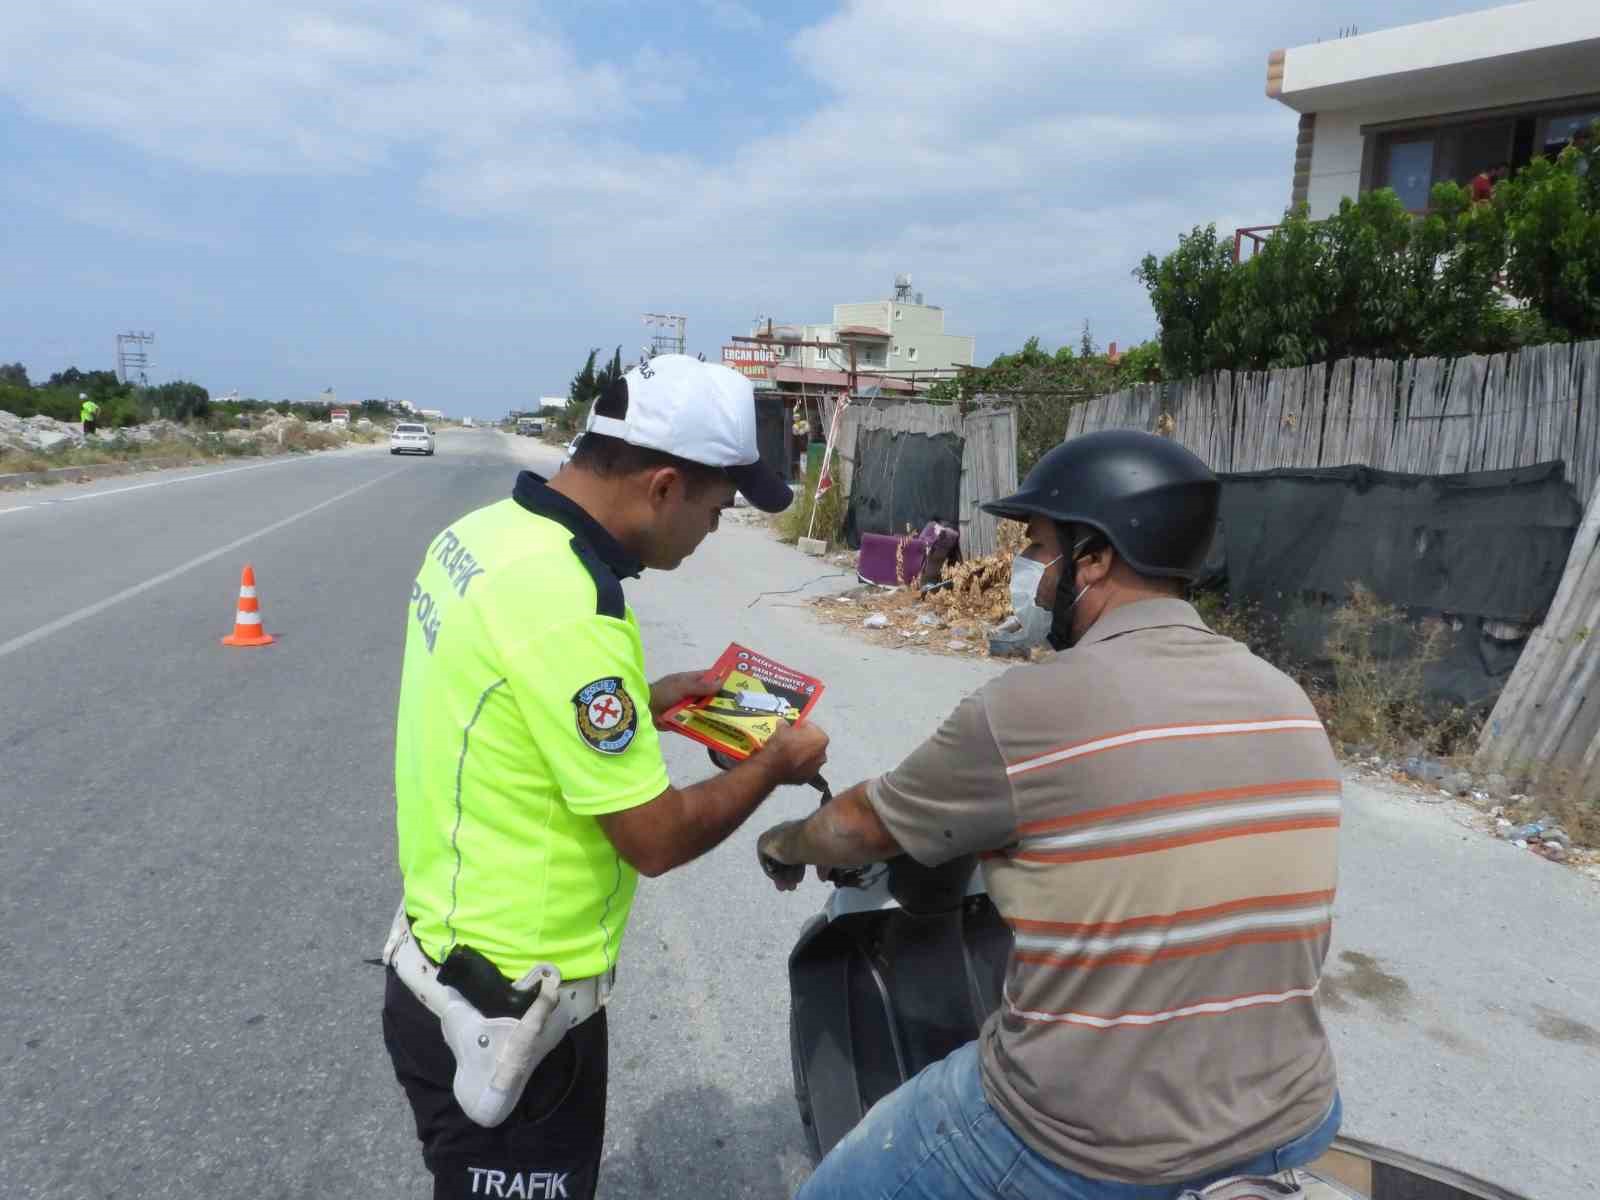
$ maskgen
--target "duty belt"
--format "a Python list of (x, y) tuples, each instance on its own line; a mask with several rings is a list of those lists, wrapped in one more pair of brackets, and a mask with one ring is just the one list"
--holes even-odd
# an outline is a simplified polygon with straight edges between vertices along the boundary
[(614, 982), (615, 968), (602, 975), (564, 982), (554, 964), (538, 963), (517, 982), (509, 985), (488, 960), (469, 948), (457, 947), (442, 966), (435, 964), (418, 946), (402, 901), (391, 927), (382, 958), (415, 997), (441, 1020), (442, 1032), (457, 1062), (452, 1091), (463, 1112), (477, 1124), (490, 1128), (502, 1123), (516, 1105), (532, 1073), (568, 1032), (606, 1005)]

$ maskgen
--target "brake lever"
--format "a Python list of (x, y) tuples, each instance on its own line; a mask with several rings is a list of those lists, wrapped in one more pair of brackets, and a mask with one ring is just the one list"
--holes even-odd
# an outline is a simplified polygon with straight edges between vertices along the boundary
[[(862, 887), (868, 867), (851, 868), (831, 867), (821, 872), (822, 879), (836, 887)], [(804, 867), (782, 863), (764, 854), (759, 854), (759, 860), (764, 873), (775, 881), (793, 879), (796, 869), (803, 878)], [(819, 807), (827, 805), (833, 798), (831, 786), (822, 774), (818, 772), (806, 784), (820, 793)], [(730, 770), (741, 761), (713, 748), (708, 748), (708, 755), (715, 766), (723, 770)]]

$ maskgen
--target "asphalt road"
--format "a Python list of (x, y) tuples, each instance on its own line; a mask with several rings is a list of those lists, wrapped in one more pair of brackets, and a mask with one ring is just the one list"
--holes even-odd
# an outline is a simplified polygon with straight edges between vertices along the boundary
[[(432, 535), (462, 513), (507, 494), (520, 455), (554, 466), (551, 452), (489, 431), (443, 435), (436, 458), (397, 460), (370, 449), (0, 496), (0, 905), (0, 1114), (0, 1194), (9, 1198), (206, 1195), (263, 1197), (428, 1196), (405, 1105), (380, 1044), (381, 971), (371, 967), (399, 889), (393, 863), (391, 729), (408, 584)], [(1600, 895), (1592, 881), (1464, 829), (1440, 810), (1351, 785), (1328, 1006), (1343, 1074), (1349, 1131), (1515, 1185), (1536, 1200), (1586, 1195), (1600, 1049)], [(758, 828), (811, 807), (813, 793), (792, 790), (710, 857), (641, 888), (612, 1011), (612, 1079), (603, 1194), (609, 1197), (787, 1197), (807, 1170), (789, 1084), (784, 959), (799, 925), (824, 899), (820, 884), (778, 898), (753, 866)], [(707, 666), (729, 639), (749, 640), (813, 669), (830, 684), (817, 718), (835, 734), (831, 779), (843, 785), (893, 761), (994, 668), (988, 664), (877, 648), (812, 620), (800, 598), (845, 583), (756, 530), (731, 522), (681, 571), (631, 585), (653, 673)], [(225, 650), (242, 563), (255, 564), (270, 649)], [(669, 738), (668, 763), (680, 783), (707, 770), (699, 749)]]

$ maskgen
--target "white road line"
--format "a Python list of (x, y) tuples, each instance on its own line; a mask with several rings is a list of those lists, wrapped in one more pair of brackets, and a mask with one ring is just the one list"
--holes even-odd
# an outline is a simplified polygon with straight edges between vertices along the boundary
[(337, 494), (293, 515), (284, 518), (101, 600), (0, 644), (0, 659), (34, 643), (68, 628), (253, 541), (272, 533), (400, 473), (392, 471)]
[(5, 509), (0, 509), (0, 516), (13, 512), (23, 511), (34, 506), (32, 505), (21, 505)]
[(162, 480), (75, 496), (48, 502), (61, 504), (85, 501), (150, 488), (165, 486), (237, 473), (286, 465), (299, 461), (307, 461), (296, 457), (290, 457), (283, 460), (226, 469)]

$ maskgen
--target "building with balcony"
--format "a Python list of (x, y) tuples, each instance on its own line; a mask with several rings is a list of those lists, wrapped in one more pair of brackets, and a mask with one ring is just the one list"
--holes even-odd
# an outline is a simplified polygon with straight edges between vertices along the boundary
[(1289, 204), (1306, 204), (1313, 220), (1332, 215), (1344, 197), (1381, 187), (1392, 187), (1409, 209), (1424, 210), (1433, 184), (1448, 179), (1464, 184), (1499, 165), (1515, 171), (1537, 155), (1558, 152), (1576, 132), (1600, 117), (1600, 0), (1531, 0), (1476, 12), (1272, 52), (1268, 59), (1267, 95), (1301, 114)]

